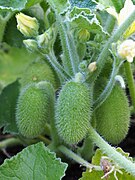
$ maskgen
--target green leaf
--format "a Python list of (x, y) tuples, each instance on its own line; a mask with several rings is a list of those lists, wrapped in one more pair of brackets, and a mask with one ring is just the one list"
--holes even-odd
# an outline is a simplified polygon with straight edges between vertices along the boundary
[(15, 81), (15, 82), (11, 84), (4, 88), (1, 94), (0, 95), (0, 127), (3, 127), (4, 125), (4, 133), (6, 132), (13, 133), (13, 134), (18, 132), (17, 125), (16, 127), (15, 114), (16, 102), (18, 97), (19, 91), (19, 85), (18, 81)]
[(8, 160), (6, 160), (0, 168), (0, 180), (59, 180), (65, 175), (65, 171), (67, 167), (67, 165), (66, 163), (62, 163), (60, 159), (56, 158), (56, 155), (53, 153), (47, 148), (46, 148), (42, 142), (35, 144), (28, 147), (23, 150), (15, 156)]
[(95, 8), (97, 4), (91, 0), (69, 0), (72, 7), (76, 6), (80, 8), (84, 8), (95, 9)]
[(33, 5), (41, 2), (41, 0), (19, 0), (21, 1), (15, 0), (8, 0), (4, 1), (6, 0), (1, 0), (0, 3), (0, 9), (6, 9), (14, 11), (19, 10), (17, 11), (21, 11), (21, 10), (29, 7)]
[(61, 13), (66, 12), (70, 5), (69, 1), (67, 0), (47, 0), (47, 1), (54, 11), (57, 11), (57, 13)]
[(25, 69), (29, 63), (33, 60), (37, 58), (37, 55), (33, 53), (32, 54), (30, 53), (24, 48), (9, 47), (9, 46), (3, 44), (3, 49), (0, 50), (0, 82), (2, 82), (5, 86), (12, 82), (16, 80), (16, 79), (21, 77)]
[(103, 29), (98, 20), (96, 17), (96, 15), (92, 13), (91, 12), (89, 9), (84, 9), (86, 8), (81, 9), (76, 7), (74, 7), (70, 14), (70, 25), (71, 29), (86, 29), (90, 32), (95, 33), (102, 33), (107, 34)]

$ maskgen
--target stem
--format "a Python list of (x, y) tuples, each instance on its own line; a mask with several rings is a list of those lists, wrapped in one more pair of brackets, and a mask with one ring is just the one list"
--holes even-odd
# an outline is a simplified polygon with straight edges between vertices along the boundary
[(48, 145), (52, 142), (50, 140), (45, 137), (41, 135), (40, 135), (37, 137), (47, 145)]
[(17, 144), (22, 144), (22, 141), (20, 139), (16, 138), (8, 138), (10, 139), (6, 139), (2, 141), (0, 141), (0, 149), (6, 148), (10, 146), (19, 145)]
[(116, 67), (116, 62), (115, 61), (117, 60), (114, 60), (113, 68), (110, 79), (107, 85), (104, 90), (100, 95), (97, 100), (93, 103), (93, 107), (94, 111), (105, 101), (110, 94), (115, 84), (115, 77), (119, 71), (119, 69), (123, 63), (123, 61), (118, 65)]
[(98, 171), (101, 171), (102, 170), (100, 166), (96, 166), (89, 163), (79, 156), (64, 146), (62, 145), (57, 148), (64, 154), (70, 158), (77, 162), (83, 166), (84, 166), (90, 169), (94, 169)]
[(117, 162), (120, 167), (125, 169), (126, 171), (130, 173), (134, 176), (135, 176), (135, 163), (134, 163), (129, 160), (124, 156), (120, 153), (116, 151), (114, 147), (110, 146), (98, 133), (93, 129), (94, 128), (90, 126), (89, 131), (90, 136), (94, 143), (96, 143), (96, 144), (103, 152), (104, 153), (108, 155), (108, 157), (109, 157), (116, 162)]
[(110, 34), (111, 34), (114, 28), (115, 22), (115, 18), (113, 16), (109, 15), (109, 18), (108, 16), (107, 21), (105, 26), (105, 30)]
[(68, 73), (72, 75), (73, 74), (75, 75), (78, 71), (79, 59), (79, 55), (78, 57), (77, 50), (75, 44), (74, 39), (72, 35), (68, 30), (67, 24), (64, 24), (62, 19), (60, 15), (57, 14), (57, 11), (56, 13), (56, 17), (59, 29), (59, 32), (62, 46), (63, 52), (63, 64)]
[(14, 13), (15, 12), (8, 12), (6, 16), (4, 17), (0, 16), (0, 44), (2, 42), (5, 30), (6, 26), (6, 25), (8, 21)]
[(127, 81), (130, 94), (131, 100), (135, 111), (135, 87), (133, 73), (131, 68), (131, 64), (128, 62), (126, 62), (125, 65), (125, 69), (126, 77)]
[(110, 54), (109, 49), (110, 47), (113, 42), (117, 42), (119, 39), (123, 34), (126, 30), (131, 24), (134, 21), (135, 17), (135, 9), (131, 14), (125, 21), (116, 31), (110, 38), (104, 46), (104, 47), (99, 56), (97, 60), (97, 71), (96, 71), (93, 73), (92, 74), (89, 78), (90, 79), (88, 79), (90, 83), (95, 81), (100, 73), (102, 69), (103, 68), (108, 56), (109, 56), (109, 52)]
[[(59, 3), (52, 0), (48, 0), (48, 2), (51, 7), (54, 11), (55, 12), (57, 25), (59, 32), (62, 46), (63, 52), (63, 57), (62, 59), (65, 70), (71, 75), (75, 75), (78, 71), (79, 60), (79, 56), (78, 56), (76, 47), (73, 36), (72, 35), (68, 30), (68, 24), (63, 21), (62, 16), (63, 15), (60, 15), (59, 9), (58, 7)], [(66, 5), (66, 0), (65, 3)]]
[(81, 154), (81, 155), (84, 159), (89, 161), (93, 155), (94, 153), (94, 146), (93, 142), (89, 136), (85, 138), (83, 145), (79, 150), (78, 148), (78, 153)]
[(69, 75), (59, 63), (56, 58), (56, 56), (55, 56), (53, 51), (52, 51), (50, 52), (48, 53), (50, 54), (45, 54), (45, 56), (51, 64), (60, 78), (60, 79), (64, 80), (63, 79), (65, 80), (71, 77)]
[(3, 20), (0, 19), (0, 25), (1, 23), (0, 32), (0, 44), (2, 42), (5, 30), (6, 24), (7, 22)]

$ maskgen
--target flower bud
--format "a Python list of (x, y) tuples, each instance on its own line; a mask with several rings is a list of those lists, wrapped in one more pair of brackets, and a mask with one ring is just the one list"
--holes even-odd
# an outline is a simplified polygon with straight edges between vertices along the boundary
[(88, 41), (90, 37), (90, 34), (88, 30), (86, 29), (81, 29), (78, 33), (78, 37), (79, 41), (83, 43)]
[(89, 64), (88, 68), (90, 72), (93, 72), (97, 69), (96, 62), (93, 62)]
[(28, 40), (23, 40), (24, 45), (25, 43), (26, 48), (28, 48), (31, 52), (32, 50), (32, 52), (37, 50), (38, 48), (37, 42), (35, 40), (31, 39), (26, 39)]
[(29, 37), (34, 37), (38, 35), (38, 33), (39, 25), (37, 20), (34, 16), (33, 18), (22, 13), (20, 13), (16, 15), (18, 25), (17, 26), (18, 29), (24, 36)]
[(135, 41), (134, 41), (130, 39), (129, 39), (127, 40), (126, 40), (121, 44), (118, 46), (118, 53), (120, 57), (125, 58), (126, 58), (128, 62), (133, 62), (133, 58), (135, 57)]

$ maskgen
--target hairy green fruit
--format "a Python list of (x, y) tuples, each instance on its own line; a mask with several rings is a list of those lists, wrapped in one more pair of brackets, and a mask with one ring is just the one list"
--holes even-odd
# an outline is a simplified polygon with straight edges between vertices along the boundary
[(33, 83), (29, 85), (28, 85), (23, 89), (22, 90), (18, 99), (18, 101), (16, 111), (16, 120), (19, 131), (22, 135), (28, 138), (32, 138), (36, 137), (44, 132), (44, 128), (47, 120), (48, 118), (49, 104), (49, 100), (48, 85), (51, 86), (51, 84), (47, 82), (43, 81), (38, 83)]
[(22, 77), (21, 82), (22, 87), (26, 86), (26, 85), (31, 83), (43, 81), (47, 81), (51, 83), (54, 87), (56, 89), (58, 88), (60, 83), (57, 75), (53, 69), (51, 67), (48, 62), (46, 62), (42, 59), (35, 61), (30, 64), (29, 65), (24, 73)]
[(110, 95), (102, 105), (95, 111), (96, 121), (96, 128), (99, 133), (108, 141), (113, 144), (117, 144), (121, 142), (124, 139), (128, 132), (130, 120), (130, 112), (127, 98), (124, 92), (119, 85), (115, 85)]
[(91, 112), (90, 110), (91, 106), (91, 99), (89, 90), (86, 84), (85, 84), (78, 82), (74, 82), (70, 81), (65, 84), (60, 92), (56, 107), (56, 125), (58, 132), (59, 136), (68, 144), (73, 144), (77, 143), (82, 140), (85, 136), (87, 132), (89, 125), (90, 118)]

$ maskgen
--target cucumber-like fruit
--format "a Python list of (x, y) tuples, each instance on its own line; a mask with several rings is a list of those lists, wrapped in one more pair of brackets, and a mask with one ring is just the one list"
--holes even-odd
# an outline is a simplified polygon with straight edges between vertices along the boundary
[(128, 132), (130, 121), (130, 112), (128, 102), (128, 100), (124, 92), (119, 85), (115, 85), (111, 93), (104, 103), (98, 108), (97, 108), (95, 112), (96, 120), (96, 128), (99, 133), (109, 142), (113, 144), (117, 144), (121, 142), (126, 136)]
[(49, 95), (48, 88), (45, 88), (49, 86), (48, 85), (52, 87), (52, 85), (48, 82), (43, 81), (38, 83), (33, 83), (29, 85), (22, 89), (18, 99), (16, 111), (16, 120), (19, 132), (24, 136), (28, 138), (34, 138), (43, 133), (44, 132), (44, 128), (49, 115), (48, 116), (49, 108)]
[(82, 140), (85, 136), (87, 132), (89, 126), (91, 114), (91, 106), (92, 102), (91, 101), (90, 92), (88, 87), (86, 84), (78, 82), (69, 81), (63, 86), (61, 91), (57, 100), (56, 109), (56, 125), (58, 132), (59, 136), (68, 144), (75, 144)]
[(55, 89), (59, 88), (60, 82), (57, 75), (50, 65), (48, 65), (50, 64), (42, 59), (40, 59), (38, 60), (33, 62), (29, 64), (22, 76), (21, 80), (21, 84), (23, 88), (24, 87), (28, 84), (35, 82), (46, 81), (51, 82)]

